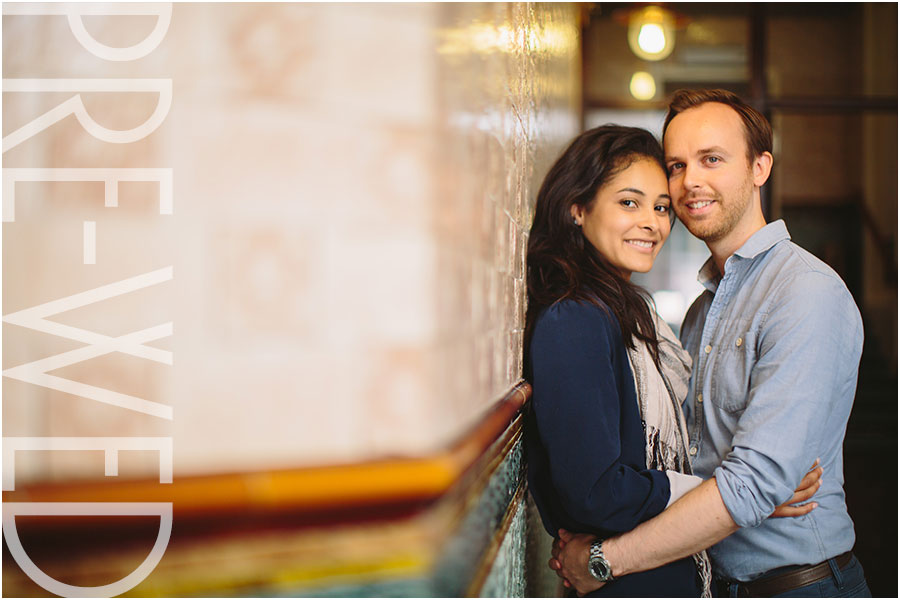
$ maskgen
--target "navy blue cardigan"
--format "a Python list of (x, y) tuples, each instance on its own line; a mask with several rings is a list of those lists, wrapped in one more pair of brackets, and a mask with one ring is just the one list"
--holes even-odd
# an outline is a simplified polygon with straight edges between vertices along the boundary
[[(532, 409), (526, 433), (529, 487), (548, 532), (556, 538), (558, 529), (593, 533), (605, 538), (630, 530), (664, 510), (671, 491), (666, 473), (646, 468), (644, 435), (630, 365), (618, 321), (607, 308), (566, 300), (547, 308), (539, 315), (532, 333), (528, 369), (533, 388)], [(604, 586), (596, 595), (615, 596), (698, 596), (700, 592), (693, 560), (689, 557), (657, 569), (628, 575)]]

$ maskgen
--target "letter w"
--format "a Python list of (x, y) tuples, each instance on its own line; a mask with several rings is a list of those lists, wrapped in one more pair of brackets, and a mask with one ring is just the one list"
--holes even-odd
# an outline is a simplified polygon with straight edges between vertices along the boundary
[(3, 376), (66, 393), (72, 394), (169, 420), (173, 419), (173, 408), (170, 406), (51, 375), (48, 372), (113, 352), (119, 352), (169, 365), (173, 364), (172, 352), (150, 347), (143, 344), (173, 335), (172, 321), (117, 337), (113, 337), (47, 320), (57, 314), (174, 279), (171, 266), (9, 314), (3, 317), (4, 322), (90, 344), (84, 347), (7, 369), (2, 372)]

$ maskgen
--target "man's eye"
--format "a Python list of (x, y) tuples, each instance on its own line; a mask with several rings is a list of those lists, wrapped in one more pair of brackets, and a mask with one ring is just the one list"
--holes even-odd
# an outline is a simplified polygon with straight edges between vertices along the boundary
[(680, 163), (674, 163), (670, 165), (668, 170), (669, 174), (670, 175), (671, 175), (678, 170), (679, 170), (683, 167), (683, 163), (678, 162)]
[(707, 157), (707, 163), (712, 163), (714, 164), (720, 162), (720, 160), (719, 158), (714, 156)]

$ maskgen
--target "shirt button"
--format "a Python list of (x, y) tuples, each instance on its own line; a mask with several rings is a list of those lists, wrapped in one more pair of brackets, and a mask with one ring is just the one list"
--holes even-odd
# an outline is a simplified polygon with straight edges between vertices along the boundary
[(711, 352), (712, 348), (710, 345), (707, 345), (704, 349), (705, 353), (709, 354)]
[(742, 345), (743, 341), (744, 340), (740, 337), (738, 337), (735, 343), (737, 347), (740, 347)]
[(697, 400), (700, 403), (704, 402), (703, 401), (703, 397), (701, 392), (699, 395), (698, 393)]
[(697, 448), (695, 447), (691, 447), (689, 453), (692, 457), (693, 456), (697, 454)]

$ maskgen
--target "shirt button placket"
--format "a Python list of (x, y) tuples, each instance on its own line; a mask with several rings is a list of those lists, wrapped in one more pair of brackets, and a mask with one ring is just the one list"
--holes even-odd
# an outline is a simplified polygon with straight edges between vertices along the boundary
[[(701, 336), (701, 344), (705, 338), (707, 342), (703, 348), (703, 352), (698, 357), (696, 390), (703, 390), (705, 375), (708, 369), (708, 360), (712, 350), (711, 341), (712, 333), (718, 325), (718, 317), (725, 299), (724, 289), (722, 280), (716, 292), (708, 312)], [(694, 429), (696, 433), (696, 438), (692, 439), (689, 451), (690, 456), (696, 457), (700, 442), (703, 437), (704, 424), (703, 409), (703, 400), (702, 391), (696, 396), (697, 406), (695, 412)]]

